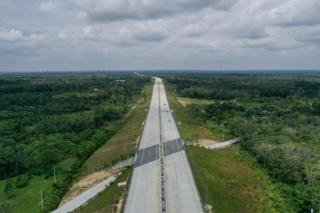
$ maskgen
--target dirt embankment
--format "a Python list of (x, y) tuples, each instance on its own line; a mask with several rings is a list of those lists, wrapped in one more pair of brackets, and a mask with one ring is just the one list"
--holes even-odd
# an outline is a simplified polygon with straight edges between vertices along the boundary
[(59, 207), (60, 206), (71, 200), (83, 192), (102, 181), (112, 176), (116, 175), (119, 171), (120, 170), (108, 171), (103, 170), (91, 174), (83, 178), (74, 184), (73, 185), (69, 191), (64, 197), (60, 203)]
[(189, 99), (187, 98), (183, 98), (179, 97), (177, 99), (180, 104), (184, 107), (186, 107), (186, 106), (191, 104), (193, 102)]
[(197, 139), (191, 142), (191, 146), (192, 145), (203, 147), (207, 147), (206, 146), (220, 143), (219, 141), (208, 139), (200, 138), (202, 139)]
[(240, 141), (240, 138), (235, 138), (227, 141), (221, 142), (220, 142), (213, 140), (206, 139), (202, 139), (194, 140), (192, 143), (191, 141), (191, 145), (203, 147), (207, 149), (221, 149), (226, 148)]

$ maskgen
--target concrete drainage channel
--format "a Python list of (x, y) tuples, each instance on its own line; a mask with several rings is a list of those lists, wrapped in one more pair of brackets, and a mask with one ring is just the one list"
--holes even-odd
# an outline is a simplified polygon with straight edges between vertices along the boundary
[(166, 212), (167, 206), (166, 197), (165, 182), (164, 165), (164, 153), (162, 135), (161, 118), (161, 113), (160, 95), (160, 86), (158, 90), (159, 96), (159, 113), (160, 131), (160, 144), (159, 148), (160, 160), (160, 182), (161, 188), (160, 186), (161, 192), (160, 196), (161, 198), (161, 212), (164, 213)]

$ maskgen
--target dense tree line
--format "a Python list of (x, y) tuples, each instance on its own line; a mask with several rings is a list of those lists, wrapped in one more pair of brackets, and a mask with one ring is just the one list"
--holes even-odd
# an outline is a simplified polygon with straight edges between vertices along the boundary
[[(269, 74), (255, 75), (257, 74), (205, 74), (197, 75), (190, 73), (191, 74), (169, 75), (164, 76), (167, 80), (169, 82), (177, 86), (177, 91), (181, 96), (195, 98), (197, 98), (227, 100), (238, 98), (248, 98), (271, 97), (275, 97), (284, 98), (295, 95), (302, 97), (315, 98), (320, 96), (320, 82), (313, 82), (314, 74), (307, 77), (302, 75), (292, 74), (285, 75)], [(290, 76), (294, 75), (294, 81)]]
[[(113, 123), (123, 117), (128, 111), (133, 100), (140, 92), (146, 82), (151, 80), (147, 78), (138, 78), (129, 74), (105, 74), (79, 75), (75, 74), (33, 75), (16, 75), (0, 76), (0, 178), (4, 179), (28, 172), (39, 174), (51, 168), (51, 166), (69, 157), (76, 157), (83, 160), (109, 137), (114, 131)], [(103, 127), (103, 131), (99, 130)]]

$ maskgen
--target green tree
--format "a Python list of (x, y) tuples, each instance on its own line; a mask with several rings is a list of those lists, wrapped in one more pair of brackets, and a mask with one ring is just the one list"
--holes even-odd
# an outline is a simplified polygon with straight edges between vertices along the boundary
[(9, 204), (5, 202), (1, 202), (0, 205), (0, 212), (3, 213), (11, 213), (12, 212), (11, 208)]
[(312, 109), (313, 113), (318, 114), (316, 115), (320, 115), (320, 100), (317, 100), (313, 102), (312, 105)]
[(12, 198), (14, 197), (13, 186), (11, 179), (10, 181), (9, 179), (6, 183), (5, 187), (4, 188), (4, 194), (5, 194), (7, 198)]

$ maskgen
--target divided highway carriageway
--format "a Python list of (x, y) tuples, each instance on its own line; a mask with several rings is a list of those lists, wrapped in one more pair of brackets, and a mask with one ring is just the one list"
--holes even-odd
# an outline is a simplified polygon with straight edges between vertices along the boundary
[(163, 213), (167, 212), (172, 213), (194, 213), (203, 212), (199, 196), (184, 149), (184, 144), (179, 134), (168, 103), (165, 90), (162, 79), (158, 78), (154, 78), (155, 82), (153, 89), (152, 99), (142, 135), (139, 150), (135, 156), (134, 169), (129, 191), (125, 206), (125, 213)]

